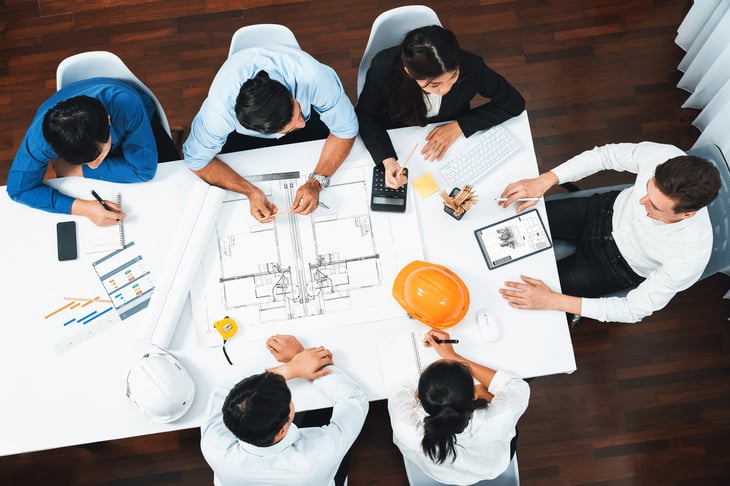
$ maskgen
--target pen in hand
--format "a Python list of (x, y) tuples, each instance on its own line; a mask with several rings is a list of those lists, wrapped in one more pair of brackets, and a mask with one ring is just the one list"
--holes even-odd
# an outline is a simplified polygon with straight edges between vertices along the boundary
[(113, 209), (108, 206), (95, 190), (91, 190), (91, 193), (94, 198), (108, 211), (114, 211)]
[(455, 344), (459, 343), (459, 339), (441, 339), (434, 336), (433, 337), (434, 341), (438, 344)]

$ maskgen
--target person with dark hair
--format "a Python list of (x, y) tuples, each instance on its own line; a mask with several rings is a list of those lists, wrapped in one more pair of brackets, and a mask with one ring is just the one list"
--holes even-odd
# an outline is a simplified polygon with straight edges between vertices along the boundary
[(114, 202), (105, 201), (114, 211), (108, 211), (94, 199), (75, 199), (43, 183), (50, 163), (57, 177), (75, 176), (124, 183), (148, 181), (154, 177), (158, 162), (180, 159), (171, 137), (163, 129), (153, 99), (126, 82), (118, 79), (100, 77), (87, 79), (70, 84), (58, 91), (40, 106), (16, 154), (8, 175), (7, 190), (13, 200), (29, 206), (51, 212), (86, 216), (97, 225), (113, 225), (126, 216)]
[(262, 190), (247, 180), (218, 158), (217, 154), (319, 139), (325, 140), (318, 162), (294, 196), (290, 212), (303, 215), (310, 214), (318, 207), (320, 191), (328, 186), (330, 178), (344, 161), (351, 149), (358, 131), (358, 124), (354, 109), (335, 72), (298, 48), (284, 45), (273, 45), (243, 49), (233, 54), (221, 67), (212, 83), (207, 97), (193, 121), (190, 134), (183, 147), (183, 154), (188, 167), (208, 183), (244, 194), (249, 199), (251, 216), (262, 222), (269, 222), (274, 218), (278, 209), (266, 196)]
[[(222, 386), (213, 390), (207, 406), (201, 431), (201, 450), (206, 460), (213, 470), (216, 485), (260, 484), (273, 485), (307, 484), (318, 485), (343, 485), (346, 479), (350, 448), (362, 428), (368, 409), (368, 401), (364, 392), (355, 382), (333, 363), (332, 352), (322, 346), (305, 349), (293, 335), (275, 335), (268, 339), (266, 345), (280, 365), (244, 379), (232, 387)], [(299, 427), (290, 390), (285, 382), (294, 378), (310, 379), (316, 389), (332, 400), (331, 419), (320, 427)]]
[[(585, 152), (536, 178), (522, 180), (509, 184), (502, 193), (504, 208), (525, 197), (540, 198), (554, 185), (576, 181), (602, 170), (628, 171), (637, 174), (634, 185), (621, 191), (608, 192), (587, 197), (547, 201), (546, 207), (553, 238), (573, 241), (577, 248), (576, 253), (557, 262), (562, 293), (554, 291), (539, 280), (522, 276), (522, 282), (506, 282), (500, 292), (512, 307), (520, 309), (553, 309), (602, 321), (637, 322), (665, 306), (676, 293), (691, 286), (699, 279), (711, 256), (713, 245), (713, 229), (706, 206), (716, 198), (721, 186), (719, 171), (710, 161), (687, 155), (675, 146), (648, 142), (604, 145)], [(609, 293), (635, 286), (625, 297), (600, 297)], [(533, 205), (533, 200), (516, 206), (519, 212)]]
[(456, 353), (451, 344), (435, 341), (449, 339), (448, 332), (432, 329), (425, 335), (425, 345), (433, 347), (442, 359), (434, 362), (425, 369), (419, 378), (417, 388), (412, 384), (404, 384), (390, 392), (388, 403), (394, 442), (405, 458), (434, 480), (447, 484), (468, 485), (482, 480), (495, 478), (506, 470), (515, 452), (516, 442), (516, 424), (527, 408), (530, 392), (528, 384), (521, 379), (474, 362)]
[[(487, 129), (521, 113), (525, 106), (525, 100), (516, 89), (500, 75), (488, 67), (480, 57), (460, 49), (457, 39), (451, 31), (435, 25), (415, 29), (406, 34), (400, 46), (384, 49), (373, 58), (357, 103), (356, 111), (360, 125), (360, 134), (375, 163), (385, 167), (386, 185), (393, 188), (401, 187), (408, 180), (401, 174), (397, 155), (386, 130), (406, 126), (424, 126), (429, 123), (449, 121), (429, 131), (421, 152), (427, 160), (440, 160), (451, 146), (462, 134), (467, 138), (478, 131)], [(490, 100), (472, 108), (469, 103), (478, 94)]]

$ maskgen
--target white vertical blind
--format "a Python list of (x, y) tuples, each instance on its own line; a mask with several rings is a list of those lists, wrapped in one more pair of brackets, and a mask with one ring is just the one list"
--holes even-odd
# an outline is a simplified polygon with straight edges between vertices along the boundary
[(730, 0), (696, 0), (680, 26), (675, 42), (687, 52), (677, 68), (684, 73), (677, 86), (691, 93), (683, 107), (694, 108), (702, 110), (692, 124), (702, 132), (695, 145), (710, 143), (717, 144), (726, 154), (730, 153)]

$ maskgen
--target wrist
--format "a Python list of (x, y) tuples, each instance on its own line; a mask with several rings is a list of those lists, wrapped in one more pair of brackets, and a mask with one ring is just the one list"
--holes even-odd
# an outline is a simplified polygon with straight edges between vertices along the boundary
[(288, 363), (285, 363), (280, 365), (266, 370), (268, 372), (278, 374), (283, 377), (287, 381), (293, 377), (289, 368)]

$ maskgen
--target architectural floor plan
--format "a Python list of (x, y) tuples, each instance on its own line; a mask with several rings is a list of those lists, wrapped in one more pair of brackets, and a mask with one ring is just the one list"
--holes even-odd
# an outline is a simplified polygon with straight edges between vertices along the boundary
[[(226, 316), (231, 317), (250, 332), (271, 333), (275, 324), (277, 333), (283, 327), (293, 331), (320, 326), (339, 326), (394, 317), (404, 312), (391, 298), (391, 287), (395, 274), (408, 261), (398, 261), (396, 244), (420, 250), (420, 240), (415, 214), (372, 213), (369, 207), (370, 167), (338, 170), (329, 187), (320, 194), (320, 207), (308, 217), (286, 212), (270, 223), (261, 224), (250, 216), (248, 199), (233, 193), (224, 201), (216, 222), (215, 232), (202, 259), (202, 275), (191, 290), (198, 336), (212, 345), (222, 342), (212, 326), (214, 322)], [(282, 213), (291, 207), (297, 189), (304, 181), (298, 172), (264, 175), (249, 179), (262, 189)]]

